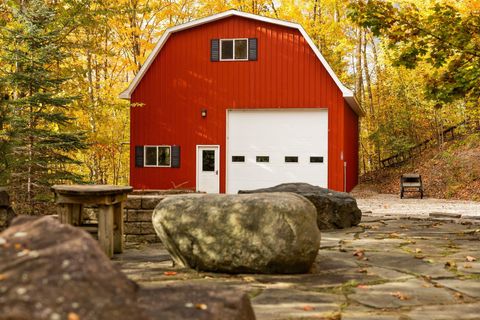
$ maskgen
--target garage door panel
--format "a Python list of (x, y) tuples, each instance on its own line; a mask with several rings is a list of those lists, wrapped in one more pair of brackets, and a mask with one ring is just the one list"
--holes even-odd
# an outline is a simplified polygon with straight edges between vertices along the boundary
[[(248, 189), (268, 187), (281, 183), (292, 182), (305, 182), (326, 187), (327, 181), (328, 123), (328, 115), (326, 110), (321, 109), (299, 110), (233, 110), (228, 112), (228, 139), (227, 146), (228, 150), (227, 169), (227, 192), (234, 193), (241, 189)], [(323, 163), (310, 163), (310, 156), (320, 156), (324, 158)], [(245, 156), (245, 162), (232, 162), (232, 156)], [(256, 162), (256, 156), (269, 156), (269, 162)], [(285, 162), (285, 156), (298, 157), (298, 162)]]

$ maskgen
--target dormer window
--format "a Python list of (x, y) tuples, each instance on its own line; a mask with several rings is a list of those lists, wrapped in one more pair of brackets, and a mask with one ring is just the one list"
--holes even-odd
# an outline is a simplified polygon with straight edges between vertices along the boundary
[(220, 59), (221, 61), (244, 60), (248, 60), (248, 39), (220, 39), (220, 49), (221, 55)]
[(212, 62), (227, 61), (256, 61), (258, 56), (257, 47), (257, 38), (237, 38), (235, 39), (211, 39), (210, 54), (210, 59)]

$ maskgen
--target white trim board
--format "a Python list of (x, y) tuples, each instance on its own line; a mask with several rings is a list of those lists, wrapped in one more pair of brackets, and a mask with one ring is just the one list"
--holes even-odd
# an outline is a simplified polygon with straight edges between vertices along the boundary
[(122, 99), (130, 99), (132, 94), (162, 48), (172, 33), (177, 32), (232, 16), (236, 16), (259, 21), (296, 29), (300, 32), (334, 81), (342, 93), (346, 101), (355, 112), (360, 116), (364, 115), (364, 112), (359, 105), (352, 90), (349, 89), (343, 85), (317, 47), (301, 25), (296, 23), (286, 21), (243, 12), (235, 10), (229, 10), (224, 12), (216, 14), (173, 27), (166, 29), (166, 30), (156, 45), (127, 89), (121, 93), (119, 97)]

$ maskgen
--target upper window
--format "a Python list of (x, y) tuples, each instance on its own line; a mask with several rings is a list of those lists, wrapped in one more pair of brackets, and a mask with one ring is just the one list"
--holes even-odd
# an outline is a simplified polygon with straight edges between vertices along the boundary
[(220, 54), (221, 52), (220, 60), (223, 61), (246, 60), (248, 60), (248, 39), (220, 39)]
[(145, 146), (144, 151), (144, 167), (171, 167), (171, 146)]

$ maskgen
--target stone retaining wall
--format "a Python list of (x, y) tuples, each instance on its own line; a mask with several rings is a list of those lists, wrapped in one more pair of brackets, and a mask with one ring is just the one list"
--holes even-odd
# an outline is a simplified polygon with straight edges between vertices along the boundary
[(128, 196), (128, 199), (125, 204), (124, 219), (124, 224), (125, 242), (147, 242), (151, 243), (156, 242), (160, 242), (160, 240), (156, 234), (152, 224), (152, 218), (153, 210), (160, 201), (166, 197), (166, 195), (140, 195), (134, 194)]

